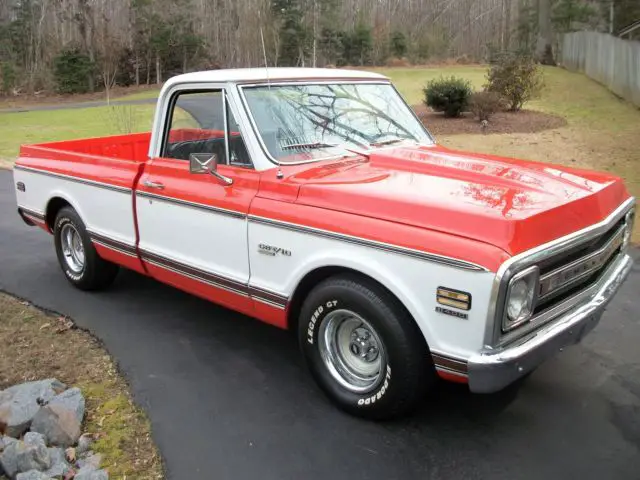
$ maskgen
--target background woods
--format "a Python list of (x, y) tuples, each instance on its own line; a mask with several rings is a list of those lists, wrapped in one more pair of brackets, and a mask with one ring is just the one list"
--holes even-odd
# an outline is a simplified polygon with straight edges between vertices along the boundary
[(55, 90), (64, 93), (110, 90), (113, 85), (131, 85), (159, 83), (174, 74), (197, 69), (263, 65), (261, 27), (270, 65), (286, 66), (369, 65), (423, 63), (453, 58), (462, 63), (489, 59), (494, 52), (505, 50), (525, 50), (552, 64), (559, 39), (558, 33), (583, 29), (616, 31), (640, 16), (640, 3), (636, 0), (446, 0), (0, 0), (0, 92), (6, 95)]

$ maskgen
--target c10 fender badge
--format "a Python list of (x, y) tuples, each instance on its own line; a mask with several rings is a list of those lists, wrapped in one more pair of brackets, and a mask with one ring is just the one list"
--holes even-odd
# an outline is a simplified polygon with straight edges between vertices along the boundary
[(258, 246), (258, 251), (259, 253), (271, 256), (281, 255), (284, 256), (289, 257), (292, 255), (291, 251), (282, 248), (269, 245), (260, 243)]
[(452, 310), (445, 308), (439, 307), (435, 307), (436, 312), (444, 314), (449, 315), (463, 319), (468, 319), (468, 314)]

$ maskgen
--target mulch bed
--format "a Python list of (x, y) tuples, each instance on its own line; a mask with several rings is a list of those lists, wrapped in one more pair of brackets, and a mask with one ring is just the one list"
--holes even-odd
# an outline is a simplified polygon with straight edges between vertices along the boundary
[(437, 136), (442, 135), (473, 134), (483, 133), (490, 134), (531, 133), (562, 127), (568, 123), (562, 117), (532, 110), (523, 110), (519, 112), (498, 112), (491, 117), (484, 132), (481, 123), (470, 113), (464, 113), (460, 118), (445, 118), (443, 114), (434, 112), (422, 105), (412, 107), (416, 112), (430, 132)]

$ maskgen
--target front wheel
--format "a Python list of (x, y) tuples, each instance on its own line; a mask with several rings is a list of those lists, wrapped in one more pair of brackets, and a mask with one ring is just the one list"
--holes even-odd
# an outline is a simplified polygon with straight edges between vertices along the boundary
[(70, 207), (63, 207), (57, 215), (54, 226), (54, 237), (55, 247), (60, 266), (69, 282), (81, 290), (96, 290), (105, 288), (113, 282), (119, 270), (118, 266), (103, 259), (97, 253), (82, 221), (76, 211)]
[(346, 275), (329, 278), (313, 289), (303, 304), (299, 321), (299, 341), (302, 352), (313, 376), (321, 388), (340, 408), (354, 415), (374, 419), (386, 419), (400, 416), (414, 410), (435, 382), (435, 370), (425, 341), (417, 325), (401, 304), (388, 292), (377, 284), (365, 278)]

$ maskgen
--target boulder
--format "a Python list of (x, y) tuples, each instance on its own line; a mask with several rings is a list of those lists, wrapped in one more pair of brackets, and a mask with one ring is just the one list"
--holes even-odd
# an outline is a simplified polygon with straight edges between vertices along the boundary
[(51, 467), (44, 472), (48, 477), (64, 477), (73, 469), (71, 465), (67, 462), (63, 448), (49, 448), (49, 453), (51, 460)]
[(51, 480), (51, 477), (37, 470), (31, 470), (27, 472), (20, 473), (16, 476), (16, 480)]
[(14, 440), (13, 442), (7, 443), (6, 438), (2, 440), (5, 442), (5, 447), (0, 455), (0, 471), (8, 477), (12, 478), (18, 473), (17, 462), (17, 453), (18, 441)]
[(1, 438), (0, 436), (0, 453), (7, 447), (11, 444), (17, 442), (16, 438), (6, 436), (2, 436)]
[(91, 452), (83, 458), (82, 458), (77, 461), (77, 465), (81, 469), (88, 466), (95, 468), (93, 469), (98, 469), (102, 460), (102, 455)]
[(90, 466), (85, 467), (80, 469), (75, 475), (74, 480), (108, 480), (108, 473), (104, 470), (98, 470)]
[(85, 399), (80, 389), (78, 388), (71, 388), (53, 397), (49, 402), (49, 406), (59, 406), (73, 412), (77, 420), (81, 425), (85, 412)]
[(90, 449), (93, 442), (93, 436), (90, 434), (84, 434), (79, 437), (77, 448), (76, 446), (76, 454), (82, 454), (87, 453)]
[(45, 471), (51, 467), (51, 461), (49, 451), (46, 446), (44, 436), (38, 433), (32, 432), (28, 432), (24, 437), (23, 441), (16, 443), (16, 458), (17, 470), (20, 472), (27, 472), (31, 470)]
[(54, 397), (35, 414), (31, 426), (31, 430), (43, 434), (51, 446), (64, 447), (68, 447), (74, 445), (80, 436), (80, 430), (85, 411), (85, 400), (79, 388), (71, 388)]
[(57, 395), (65, 390), (66, 386), (55, 379), (49, 379), (40, 381), (30, 382), (14, 386), (0, 392), (0, 423), (6, 424), (5, 434), (14, 438), (18, 438), (28, 430), (34, 416), (39, 410), (41, 405), (49, 401)]

